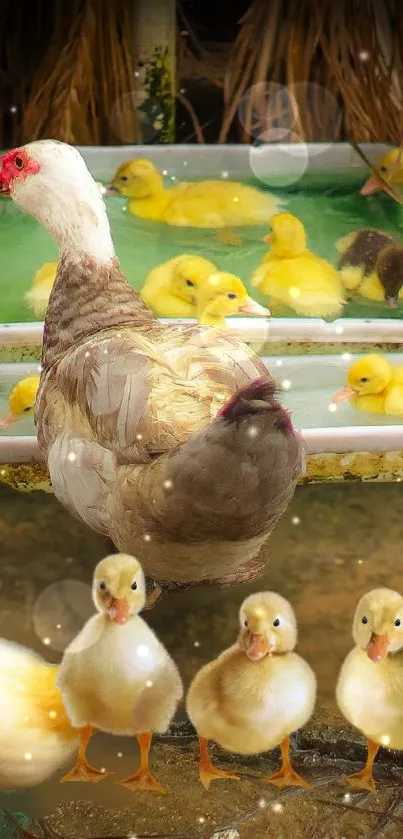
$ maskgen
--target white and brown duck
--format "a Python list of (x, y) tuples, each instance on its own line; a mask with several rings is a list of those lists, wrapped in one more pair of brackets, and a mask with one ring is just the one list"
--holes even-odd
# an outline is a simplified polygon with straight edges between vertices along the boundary
[(104, 201), (79, 152), (67, 144), (43, 139), (4, 154), (0, 174), (0, 190), (43, 225), (59, 246), (59, 265), (45, 320), (41, 382), (35, 411), (39, 445), (47, 460), (56, 497), (74, 516), (110, 538), (120, 551), (138, 556), (147, 574), (164, 588), (204, 583), (228, 584), (250, 579), (264, 571), (258, 552), (289, 504), (302, 468), (302, 443), (276, 394), (276, 384), (257, 355), (235, 335), (198, 326), (161, 325), (123, 276), (115, 252)]

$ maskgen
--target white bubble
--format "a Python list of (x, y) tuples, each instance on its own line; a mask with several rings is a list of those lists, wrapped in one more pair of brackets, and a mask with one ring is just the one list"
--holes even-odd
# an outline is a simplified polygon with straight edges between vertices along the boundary
[[(90, 586), (78, 581), (68, 579), (59, 581), (43, 590), (35, 602), (33, 613), (33, 621), (34, 631), (44, 644), (56, 651), (63, 652), (94, 612)], [(58, 632), (54, 631), (57, 626)]]
[(256, 178), (270, 188), (285, 187), (298, 183), (308, 168), (309, 154), (307, 145), (303, 142), (299, 142), (295, 135), (289, 135), (286, 142), (282, 141), (282, 132), (275, 128), (265, 132), (265, 141), (260, 140), (257, 144), (251, 146), (249, 152), (249, 160), (251, 168)]
[(291, 384), (292, 384), (290, 380), (286, 379), (282, 381), (282, 386), (285, 390), (289, 390), (291, 388)]
[(146, 658), (149, 654), (149, 649), (147, 645), (139, 645), (136, 650), (137, 654), (140, 658)]

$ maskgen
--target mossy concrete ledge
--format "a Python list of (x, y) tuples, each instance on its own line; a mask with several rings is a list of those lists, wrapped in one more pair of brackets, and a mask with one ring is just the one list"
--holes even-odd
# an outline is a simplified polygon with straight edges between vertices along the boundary
[[(403, 482), (403, 451), (393, 451), (391, 452), (365, 452), (333, 454), (314, 454), (308, 455), (306, 465), (306, 472), (299, 480), (299, 485), (304, 486), (312, 483), (331, 482), (336, 483), (356, 481), (371, 482)], [(0, 464), (0, 484), (6, 485), (15, 490), (24, 492), (41, 491), (48, 493), (53, 492), (49, 474), (46, 464), (42, 462), (30, 462), (28, 463), (8, 463)]]

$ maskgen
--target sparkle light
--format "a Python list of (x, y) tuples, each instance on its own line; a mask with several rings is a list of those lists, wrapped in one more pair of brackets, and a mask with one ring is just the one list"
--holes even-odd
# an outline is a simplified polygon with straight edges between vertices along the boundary
[(365, 61), (367, 61), (369, 58), (369, 53), (367, 50), (363, 50), (359, 52), (359, 56), (360, 60)]
[(144, 538), (144, 541), (149, 542), (151, 541), (151, 537), (150, 534), (145, 534), (143, 538)]
[(205, 818), (202, 816), (201, 815), (198, 819), (198, 821), (201, 825), (202, 824), (205, 822)]
[(106, 772), (106, 768), (105, 767), (101, 767), (100, 771), (102, 772), (100, 773), (104, 773)]
[(237, 196), (236, 195), (233, 199), (234, 203), (238, 203), (239, 201), (239, 197)]
[(39, 365), (37, 368), (37, 372), (40, 373), (42, 372), (42, 365)]
[(90, 357), (90, 352), (88, 351), (85, 352), (85, 357), (88, 357), (86, 358)]
[(123, 753), (122, 752), (118, 752), (117, 755), (118, 758), (122, 758), (123, 757)]
[(301, 521), (299, 517), (297, 516), (293, 516), (291, 520), (293, 525), (297, 526), (298, 525), (299, 525)]
[(335, 332), (338, 334), (342, 334), (344, 330), (344, 329), (341, 325), (335, 327)]
[(26, 761), (31, 761), (33, 757), (32, 753), (28, 752), (26, 753), (25, 753), (24, 757)]
[(173, 485), (173, 484), (172, 480), (169, 479), (164, 481), (164, 487), (167, 489), (171, 489)]
[(61, 624), (57, 624), (56, 627), (59, 631), (61, 628)]
[(347, 352), (342, 354), (342, 359), (346, 361), (350, 361), (352, 358), (352, 354)]
[(284, 807), (280, 802), (276, 802), (272, 804), (272, 808), (273, 812), (278, 813), (278, 814), (283, 812)]
[(162, 174), (165, 176), (169, 175), (168, 174), (168, 172), (165, 168), (163, 171), (162, 169)]
[(25, 722), (29, 722), (30, 721), (30, 717), (27, 715), (26, 714), (23, 718), (24, 723)]
[(382, 746), (388, 746), (390, 743), (390, 736), (388, 735), (384, 735), (380, 738)]
[(49, 718), (52, 719), (56, 719), (57, 717), (57, 712), (53, 710), (49, 712)]
[(350, 803), (352, 798), (351, 794), (350, 793), (346, 793), (343, 797), (344, 804), (345, 803)]
[(292, 384), (290, 380), (286, 379), (282, 381), (282, 387), (286, 390), (290, 389)]
[(50, 643), (50, 638), (46, 637), (43, 640), (43, 644), (46, 645), (50, 645), (51, 641)]
[(299, 296), (300, 298), (301, 293), (300, 289), (296, 287), (291, 287), (289, 291), (289, 296), (293, 299), (297, 299)]
[(0, 474), (2, 477), (6, 475), (6, 471), (4, 468), (0, 470)]
[(139, 433), (136, 435), (136, 439), (138, 440), (142, 440), (142, 435), (143, 434)]
[(13, 105), (10, 108), (10, 113), (15, 114), (16, 114), (18, 109), (17, 110), (17, 106)]
[(252, 437), (256, 437), (259, 433), (259, 429), (255, 426), (250, 426), (247, 433), (248, 433), (248, 435)]
[(140, 658), (144, 658), (148, 656), (149, 654), (149, 649), (147, 645), (143, 645), (143, 644), (138, 646), (136, 650), (137, 654)]
[(330, 403), (328, 407), (329, 412), (334, 413), (337, 411), (338, 407), (335, 403)]
[(68, 455), (68, 459), (70, 462), (74, 462), (76, 459), (76, 454), (73, 452), (69, 452)]
[(229, 175), (228, 171), (225, 170), (221, 172), (223, 180), (224, 179), (227, 179)]
[(150, 688), (151, 687), (153, 686), (153, 682), (151, 680), (147, 680), (146, 683), (146, 687)]
[(361, 564), (359, 565), (363, 564), (363, 560), (361, 559), (359, 559), (358, 562), (358, 564)]
[(196, 648), (200, 646), (200, 642), (199, 641), (195, 641), (193, 645), (195, 646), (193, 647), (197, 647)]
[(278, 359), (276, 362), (276, 366), (280, 367), (281, 365), (282, 367), (282, 363), (283, 363), (281, 359)]
[(188, 163), (187, 161), (183, 161), (183, 165), (185, 168), (188, 164)]
[(267, 803), (265, 799), (263, 798), (261, 798), (258, 803), (259, 807), (262, 809), (264, 809), (266, 807)]

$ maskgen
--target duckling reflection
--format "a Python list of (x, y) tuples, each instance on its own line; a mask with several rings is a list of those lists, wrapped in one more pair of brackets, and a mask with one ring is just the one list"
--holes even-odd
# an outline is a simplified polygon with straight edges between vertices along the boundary
[(403, 597), (391, 589), (382, 588), (370, 591), (358, 603), (353, 622), (353, 635), (355, 646), (346, 658), (342, 666), (336, 690), (336, 698), (341, 711), (348, 721), (366, 736), (368, 743), (367, 766), (347, 779), (350, 785), (376, 792), (372, 771), (374, 761), (380, 745), (394, 749), (403, 749)]
[(108, 556), (97, 565), (93, 579), (93, 599), (98, 613), (91, 618), (66, 650), (59, 670), (58, 683), (68, 715), (74, 728), (79, 729), (80, 743), (76, 766), (64, 777), (61, 782), (78, 781), (97, 783), (109, 774), (95, 768), (88, 763), (86, 756), (87, 746), (95, 729), (117, 735), (136, 736), (140, 747), (141, 763), (138, 771), (120, 783), (129, 790), (146, 789), (163, 793), (167, 792), (152, 775), (149, 768), (149, 753), (153, 732), (165, 732), (171, 722), (183, 693), (182, 682), (175, 664), (154, 633), (139, 615), (145, 604), (145, 581), (143, 571), (137, 559), (124, 554)]
[(259, 754), (280, 745), (282, 756), (282, 768), (266, 780), (279, 787), (290, 786), (310, 786), (292, 767), (289, 756), (289, 735), (307, 723), (313, 712), (316, 696), (316, 678), (310, 667), (294, 650), (297, 640), (297, 627), (295, 615), (291, 606), (284, 598), (272, 591), (250, 595), (243, 603), (240, 610), (240, 631), (237, 642), (197, 673), (190, 687), (187, 698), (187, 712), (198, 734), (200, 751), (199, 774), (202, 783), (207, 790), (213, 780), (219, 778), (237, 778), (236, 774), (213, 767), (208, 750), (208, 741), (212, 740), (228, 751), (240, 754)]
[(348, 383), (333, 396), (333, 403), (338, 404), (347, 399), (355, 409), (365, 412), (379, 414), (386, 414), (398, 417), (403, 417), (403, 366), (393, 367), (389, 360), (378, 354), (369, 354), (358, 360), (351, 365), (348, 372)]
[(0, 418), (0, 428), (9, 426), (23, 417), (33, 413), (40, 381), (40, 376), (36, 374), (23, 378), (14, 387), (11, 392), (8, 399), (9, 405), (9, 413), (5, 416)]

